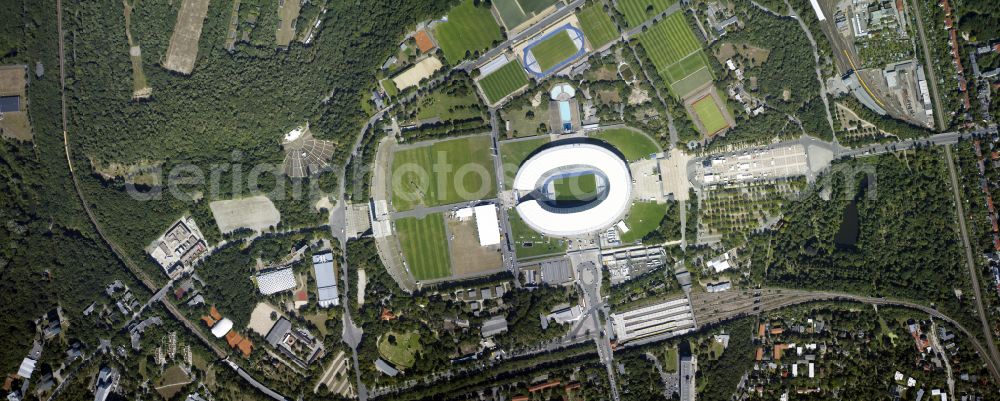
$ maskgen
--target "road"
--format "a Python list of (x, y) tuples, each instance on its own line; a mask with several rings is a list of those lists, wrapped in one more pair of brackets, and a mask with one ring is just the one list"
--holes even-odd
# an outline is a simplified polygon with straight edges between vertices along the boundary
[(988, 315), (983, 305), (983, 300), (979, 280), (979, 273), (976, 268), (975, 261), (967, 230), (966, 217), (960, 188), (950, 146), (945, 146), (945, 152), (954, 199), (958, 221), (965, 253), (966, 264), (969, 271), (971, 285), (974, 295), (976, 309), (982, 325), (983, 338), (986, 342), (990, 352), (989, 357), (996, 363), (1000, 363), (1000, 353), (997, 348), (994, 334), (990, 328)]
[(918, 0), (910, 0), (910, 9), (913, 10), (916, 21), (918, 35), (920, 39), (924, 55), (924, 68), (927, 75), (929, 85), (935, 111), (936, 120), (938, 124), (938, 129), (942, 131), (946, 129), (945, 117), (939, 95), (938, 80), (936, 77), (936, 72), (934, 66), (934, 60), (929, 49)]

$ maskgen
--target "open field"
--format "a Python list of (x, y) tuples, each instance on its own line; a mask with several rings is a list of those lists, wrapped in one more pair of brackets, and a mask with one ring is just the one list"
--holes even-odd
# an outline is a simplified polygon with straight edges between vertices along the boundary
[(397, 75), (391, 79), (398, 91), (418, 85), (420, 81), (431, 76), (431, 75), (442, 67), (442, 63), (435, 57), (429, 57), (422, 60), (408, 69)]
[(419, 342), (419, 333), (411, 332), (401, 333), (390, 331), (380, 338), (377, 346), (380, 356), (397, 367), (404, 370), (412, 367), (415, 362), (417, 353), (423, 350)]
[(515, 252), (517, 257), (526, 259), (554, 254), (566, 253), (567, 243), (560, 239), (547, 237), (531, 229), (519, 216), (515, 209), (511, 209), (508, 213), (508, 218), (510, 226), (512, 238), (515, 244)]
[(26, 84), (26, 80), (25, 76), (26, 72), (24, 65), (9, 65), (7, 66), (0, 66), (0, 96), (18, 96), (20, 99), (20, 111), (5, 113), (3, 120), (0, 120), (0, 133), (4, 137), (27, 141), (32, 140), (32, 132), (26, 110), (26, 104), (27, 100), (25, 88)]
[(514, 60), (486, 76), (479, 79), (478, 82), (489, 102), (494, 104), (505, 97), (528, 84), (528, 78), (524, 69), (519, 61)]
[(209, 0), (183, 0), (176, 21), (171, 37), (164, 64), (166, 69), (189, 75), (194, 67), (197, 56), (199, 41), (204, 21), (208, 10)]
[(171, 399), (178, 392), (183, 389), (184, 385), (190, 382), (190, 379), (183, 369), (176, 365), (173, 365), (165, 370), (163, 374), (157, 382), (156, 389), (157, 392), (166, 399)]
[(712, 135), (729, 126), (722, 112), (711, 96), (706, 96), (694, 102), (692, 106), (695, 116), (701, 123), (705, 130), (705, 135)]
[(502, 164), (504, 171), (504, 182), (505, 188), (509, 188), (512, 184), (514, 178), (521, 163), (533, 152), (540, 147), (550, 142), (550, 137), (546, 135), (535, 138), (517, 141), (510, 141), (500, 142), (500, 153)]
[(624, 243), (631, 243), (638, 240), (641, 240), (644, 236), (658, 228), (660, 223), (664, 216), (666, 211), (666, 206), (652, 202), (634, 202), (624, 220), (630, 231), (621, 235), (621, 241)]
[(221, 233), (227, 233), (243, 227), (259, 232), (266, 231), (271, 227), (276, 226), (280, 221), (280, 214), (270, 199), (263, 195), (259, 195), (240, 199), (213, 201), (209, 205)]
[(280, 5), (279, 12), (279, 19), (278, 28), (276, 34), (276, 42), (278, 47), (287, 47), (296, 36), (295, 23), (299, 15), (301, 4), (300, 0), (279, 0)]
[(540, 42), (531, 48), (531, 53), (535, 58), (539, 67), (539, 71), (546, 71), (574, 55), (578, 50), (572, 40), (567, 30), (563, 30)]
[(449, 252), (443, 215), (437, 212), (422, 218), (404, 218), (395, 221), (397, 235), (410, 271), (416, 280), (432, 280), (446, 277), (451, 274)]
[[(684, 98), (689, 96), (696, 90), (713, 81), (713, 76), (706, 63), (693, 72), (680, 79), (670, 84), (670, 90), (677, 98)], [(703, 53), (699, 52), (694, 55), (694, 60), (699, 60), (706, 56)]]
[[(464, 201), (490, 198), (495, 196), (496, 190), (491, 152), (492, 141), (488, 135), (472, 136), (435, 142), (431, 145), (414, 147), (396, 152), (393, 157), (391, 176), (392, 204), (396, 211), (410, 210), (418, 206), (433, 206), (456, 203)], [(434, 164), (442, 164), (451, 170), (441, 173), (435, 172)]]
[[(711, 72), (701, 73), (702, 69), (709, 69), (707, 57), (702, 50), (700, 43), (691, 30), (683, 13), (674, 13), (656, 24), (647, 31), (639, 36), (639, 41), (647, 53), (658, 73), (671, 87), (671, 91), (677, 99), (685, 97), (690, 90), (693, 90), (712, 80)], [(698, 74), (696, 79), (684, 83), (682, 87), (675, 87), (674, 84), (692, 75)]]
[(623, 128), (615, 128), (598, 131), (589, 136), (592, 138), (605, 141), (620, 151), (629, 163), (646, 158), (650, 155), (660, 152), (660, 148), (654, 140), (642, 132), (633, 129)]
[(526, 137), (539, 135), (540, 125), (545, 124), (546, 128), (543, 132), (547, 132), (547, 124), (549, 115), (549, 101), (541, 101), (538, 107), (533, 107), (530, 103), (524, 105), (517, 109), (509, 108), (505, 108), (501, 110), (501, 114), (502, 118), (510, 123), (510, 131), (507, 131), (507, 137)]
[(449, 63), (456, 64), (465, 58), (467, 52), (472, 53), (489, 48), (495, 42), (503, 39), (500, 28), (488, 7), (474, 5), (473, 0), (466, 0), (448, 12), (448, 22), (440, 24), (435, 28), (434, 36)]
[(616, 2), (618, 10), (625, 16), (626, 24), (630, 27), (638, 26), (655, 15), (664, 11), (677, 1), (675, 0), (620, 0)]
[(556, 0), (497, 0), (493, 2), (498, 14), (508, 31), (511, 31), (523, 23), (527, 21), (556, 2)]
[(143, 69), (141, 55), (141, 50), (140, 46), (136, 45), (131, 34), (131, 14), (134, 10), (134, 6), (125, 1), (123, 3), (125, 23), (125, 30), (127, 41), (129, 45), (129, 52), (133, 75), (133, 99), (139, 99), (148, 98), (151, 94), (152, 90), (148, 85)]
[(580, 23), (581, 28), (584, 33), (586, 38), (590, 43), (592, 48), (598, 49), (619, 36), (618, 30), (608, 14), (605, 12), (600, 4), (595, 3), (582, 9), (578, 14), (578, 18)]
[(448, 230), (453, 277), (459, 278), (468, 277), (495, 270), (501, 268), (502, 258), (499, 246), (480, 246), (478, 237), (478, 233), (475, 219), (473, 218), (462, 221), (446, 217), (446, 223)]
[(580, 201), (589, 201), (595, 199), (597, 192), (597, 181), (594, 173), (583, 174), (570, 176), (557, 179), (552, 182), (554, 196), (555, 200), (560, 202), (565, 201), (569, 202)]
[(473, 90), (469, 90), (464, 93), (458, 94), (447, 93), (444, 91), (437, 91), (426, 96), (420, 98), (417, 112), (414, 119), (418, 121), (437, 118), (442, 121), (459, 120), (463, 120), (483, 116), (479, 108), (480, 104), (480, 100)]
[(271, 318), (272, 312), (278, 319), (282, 314), (273, 306), (265, 302), (258, 302), (251, 314), (248, 328), (262, 336), (266, 336), (269, 331), (277, 319), (272, 320)]

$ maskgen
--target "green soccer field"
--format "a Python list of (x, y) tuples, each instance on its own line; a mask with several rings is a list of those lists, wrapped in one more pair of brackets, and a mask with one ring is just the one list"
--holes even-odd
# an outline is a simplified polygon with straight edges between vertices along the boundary
[(501, 160), (504, 171), (504, 184), (508, 189), (511, 185), (519, 167), (530, 154), (542, 146), (550, 142), (550, 138), (547, 134), (536, 138), (516, 141), (508, 141), (500, 142), (500, 150)]
[(518, 60), (510, 62), (504, 66), (486, 76), (479, 79), (478, 83), (482, 89), (491, 104), (495, 103), (501, 99), (528, 84), (528, 78), (525, 71)]
[[(707, 57), (702, 50), (701, 45), (688, 25), (683, 13), (678, 12), (670, 15), (639, 36), (639, 41), (645, 50), (660, 76), (670, 85), (681, 80), (686, 82), (682, 90), (697, 88), (707, 82), (701, 82), (707, 77), (711, 82), (711, 75)], [(671, 85), (671, 91), (676, 98), (681, 98), (689, 93), (677, 93)], [(688, 76), (697, 73), (693, 80)], [(707, 75), (702, 72), (703, 68)]]
[(623, 244), (632, 243), (641, 239), (651, 232), (658, 228), (666, 212), (666, 206), (654, 202), (643, 201), (639, 202), (635, 202), (630, 209), (627, 216), (624, 220), (630, 231), (621, 235), (621, 240)]
[(515, 244), (515, 251), (517, 258), (522, 259), (533, 258), (548, 255), (565, 253), (567, 247), (567, 243), (560, 239), (548, 237), (544, 236), (530, 228), (519, 216), (515, 209), (511, 209), (508, 213), (508, 219), (511, 229), (511, 237)]
[(419, 219), (413, 217), (403, 218), (395, 221), (396, 232), (406, 261), (410, 272), (417, 281), (448, 277), (451, 273), (450, 259), (443, 215), (439, 212)]
[(578, 202), (589, 201), (595, 199), (597, 195), (597, 178), (595, 174), (591, 173), (576, 175), (557, 179), (552, 182), (554, 197), (557, 202)]
[[(419, 334), (414, 332), (401, 333), (390, 331), (381, 338), (377, 346), (379, 354), (382, 358), (399, 368), (403, 369), (407, 369), (413, 366), (415, 362), (417, 353), (423, 349), (419, 342)], [(389, 340), (391, 335), (392, 341)]]
[(538, 71), (546, 71), (550, 68), (554, 67), (565, 60), (576, 54), (578, 50), (566, 29), (559, 32), (532, 47), (530, 51), (538, 64)]
[(581, 28), (586, 38), (594, 49), (598, 49), (618, 37), (619, 33), (614, 23), (599, 4), (595, 4), (586, 7), (578, 13), (578, 17)]
[[(392, 204), (396, 211), (405, 211), (421, 206), (426, 207), (456, 203), (465, 201), (492, 198), (496, 192), (495, 173), (491, 153), (492, 139), (487, 135), (472, 136), (436, 142), (431, 145), (401, 150), (394, 154), (390, 176)], [(448, 171), (436, 172), (435, 164), (443, 166)]]
[(599, 130), (589, 136), (593, 138), (607, 142), (620, 151), (625, 157), (627, 161), (631, 162), (643, 159), (652, 154), (660, 152), (660, 148), (654, 140), (645, 134), (634, 129), (622, 128)]
[(635, 27), (664, 11), (676, 2), (676, 0), (619, 0), (616, 7), (625, 15), (626, 24), (630, 27)]
[(456, 64), (466, 58), (466, 54), (487, 49), (495, 42), (503, 39), (499, 24), (495, 20), (489, 7), (475, 6), (473, 0), (466, 0), (448, 12), (448, 22), (442, 23), (435, 28), (434, 35), (448, 62), (452, 64)]
[(692, 106), (697, 117), (704, 127), (706, 135), (710, 135), (715, 133), (722, 129), (729, 127), (721, 111), (711, 96), (706, 96), (693, 104)]
[(557, 0), (493, 0), (493, 4), (503, 23), (508, 30), (512, 30), (535, 15), (539, 12), (555, 3)]

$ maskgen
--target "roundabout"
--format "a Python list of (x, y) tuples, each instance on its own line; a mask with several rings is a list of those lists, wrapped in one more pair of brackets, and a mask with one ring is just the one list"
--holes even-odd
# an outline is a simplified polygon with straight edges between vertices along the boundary
[(619, 221), (628, 211), (631, 203), (632, 177), (625, 160), (617, 153), (605, 147), (591, 143), (567, 143), (550, 147), (539, 152), (525, 161), (514, 178), (513, 189), (517, 198), (517, 212), (527, 225), (542, 234), (557, 237), (567, 237), (593, 233), (607, 228)]

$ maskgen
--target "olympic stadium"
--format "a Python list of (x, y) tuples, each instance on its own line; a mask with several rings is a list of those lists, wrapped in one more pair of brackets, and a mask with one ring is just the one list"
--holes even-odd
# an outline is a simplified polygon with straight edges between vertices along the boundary
[(622, 219), (631, 205), (632, 177), (626, 162), (618, 153), (596, 143), (584, 142), (567, 142), (562, 144), (557, 143), (533, 155), (522, 164), (514, 179), (513, 189), (518, 200), (516, 208), (518, 214), (529, 227), (543, 234), (559, 237), (567, 237), (588, 234), (605, 229)]

